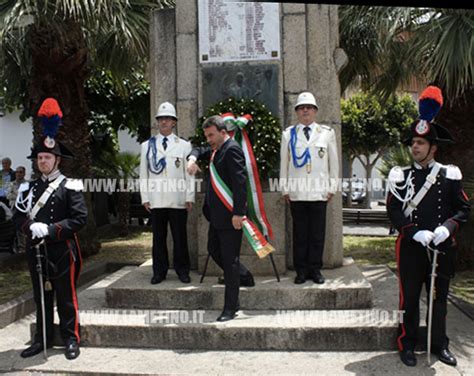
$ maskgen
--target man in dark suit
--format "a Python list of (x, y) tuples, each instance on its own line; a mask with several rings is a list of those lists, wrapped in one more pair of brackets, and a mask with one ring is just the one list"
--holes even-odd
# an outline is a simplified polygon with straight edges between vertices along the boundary
[[(238, 143), (231, 139), (227, 132), (226, 126), (220, 116), (212, 116), (203, 123), (204, 133), (211, 149), (201, 148), (193, 149), (190, 158), (193, 162), (198, 158), (205, 158), (210, 156), (211, 162), (210, 170), (212, 171), (207, 187), (203, 211), (206, 219), (210, 222), (208, 240), (208, 250), (214, 260), (224, 271), (225, 287), (225, 302), (223, 311), (216, 321), (227, 321), (234, 318), (239, 308), (239, 303), (238, 299), (239, 291), (241, 268), (239, 259), (242, 240), (242, 220), (246, 213), (247, 200), (246, 183), (247, 176), (245, 168), (245, 157)], [(231, 202), (227, 201), (223, 194), (225, 188), (227, 188)], [(244, 273), (251, 277), (250, 273), (245, 268)]]
[[(210, 160), (212, 154), (212, 150), (210, 146), (202, 146), (200, 147), (194, 147), (192, 151), (188, 157), (188, 162), (187, 171), (190, 175), (194, 176), (200, 170), (196, 162), (198, 160)], [(240, 286), (249, 287), (255, 286), (255, 282), (252, 274), (244, 264), (240, 262), (239, 272), (240, 276)], [(214, 232), (209, 231), (208, 240), (208, 251), (211, 256), (214, 255), (212, 259), (216, 260), (216, 255), (218, 251), (219, 245), (219, 241)], [(225, 281), (221, 282), (221, 278), (219, 278), (219, 283), (225, 283)], [(203, 210), (209, 210), (204, 207)], [(219, 265), (219, 261), (215, 262)], [(208, 216), (205, 217), (209, 220)]]

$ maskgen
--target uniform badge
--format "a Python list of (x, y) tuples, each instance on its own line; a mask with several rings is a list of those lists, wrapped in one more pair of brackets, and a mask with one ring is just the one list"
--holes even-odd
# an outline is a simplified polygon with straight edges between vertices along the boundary
[(423, 136), (430, 132), (430, 126), (428, 122), (424, 120), (422, 120), (418, 122), (415, 128), (415, 132), (420, 136)]
[(320, 147), (322, 148), (319, 148), (318, 154), (320, 158), (323, 158), (325, 154), (325, 152), (324, 148)]
[(180, 158), (176, 158), (175, 163), (176, 168), (179, 168), (181, 164)]
[(49, 137), (50, 136), (47, 136), (44, 141), (44, 146), (47, 146), (45, 147), (52, 149), (50, 148), (54, 148), (55, 144), (55, 140), (54, 139)]

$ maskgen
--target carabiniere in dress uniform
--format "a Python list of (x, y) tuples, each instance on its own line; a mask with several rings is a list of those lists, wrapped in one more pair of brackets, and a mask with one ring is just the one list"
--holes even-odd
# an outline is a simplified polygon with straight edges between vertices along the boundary
[[(432, 301), (427, 319), (427, 326), (432, 329), (428, 334), (428, 348), (443, 362), (450, 365), (456, 365), (456, 358), (448, 349), (449, 341), (446, 332), (447, 300), (450, 279), (454, 276), (456, 253), (454, 246), (456, 242), (455, 238), (460, 226), (468, 220), (470, 209), (470, 205), (461, 183), (462, 175), (460, 169), (453, 165), (443, 165), (435, 161), (434, 157), (438, 147), (455, 142), (447, 129), (432, 121), (443, 103), (440, 88), (430, 86), (421, 94), (419, 102), (420, 118), (410, 126), (410, 136), (403, 143), (410, 145), (414, 163), (406, 167), (394, 167), (389, 174), (389, 193), (387, 197), (387, 210), (389, 218), (400, 234), (396, 242), (396, 254), (399, 279), (400, 301), (400, 309), (403, 313), (403, 320), (400, 324), (397, 342), (402, 362), (408, 366), (415, 366), (417, 362), (415, 354), (420, 317), (420, 296), (423, 283)], [(432, 295), (430, 291), (432, 281), (434, 281)], [(437, 262), (433, 264), (436, 257)]]
[(62, 159), (68, 159), (73, 157), (70, 151), (55, 139), (62, 115), (58, 102), (50, 97), (43, 102), (38, 114), (42, 121), (44, 136), (40, 143), (35, 145), (29, 158), (36, 160), (41, 177), (31, 182), (22, 184), (19, 189), (14, 218), (17, 226), (27, 237), (26, 248), (28, 263), (31, 276), (36, 307), (36, 330), (32, 345), (21, 353), (21, 357), (30, 357), (42, 352), (46, 356), (46, 348), (53, 346), (54, 296), (56, 296), (57, 309), (60, 320), (60, 333), (66, 347), (65, 353), (66, 359), (76, 359), (79, 355), (80, 333), (78, 303), (76, 284), (82, 265), (81, 254), (76, 234), (86, 223), (88, 213), (82, 191), (83, 187), (81, 181), (66, 178), (57, 167)]

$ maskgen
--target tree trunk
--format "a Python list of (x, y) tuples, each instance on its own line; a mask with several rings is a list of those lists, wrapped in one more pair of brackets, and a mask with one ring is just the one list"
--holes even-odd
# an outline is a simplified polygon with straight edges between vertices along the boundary
[(372, 192), (370, 184), (373, 168), (375, 164), (374, 163), (370, 163), (370, 156), (366, 156), (367, 163), (368, 164), (364, 166), (366, 170), (366, 196), (364, 206), (367, 210), (371, 208), (371, 204)]
[[(454, 106), (444, 106), (440, 112), (436, 119), (438, 123), (446, 127), (453, 136), (456, 142), (454, 146), (442, 147), (437, 158), (441, 163), (458, 165), (463, 173), (463, 181), (474, 180), (474, 135), (472, 118), (474, 118), (474, 87), (467, 91), (462, 99), (457, 100)], [(471, 211), (470, 219), (461, 229), (459, 235), (455, 238), (458, 242), (458, 265), (460, 269), (474, 268), (474, 211)], [(472, 192), (470, 192), (471, 196), (470, 198), (471, 206), (474, 202)]]
[[(48, 97), (53, 97), (57, 99), (63, 113), (62, 123), (57, 138), (61, 142), (74, 154), (75, 158), (72, 162), (62, 162), (60, 167), (62, 172), (68, 177), (87, 178), (91, 177), (91, 166), (89, 146), (89, 133), (87, 121), (87, 107), (85, 99), (84, 85), (88, 73), (87, 66), (87, 49), (80, 25), (71, 20), (67, 20), (62, 23), (48, 24), (38, 24), (33, 26), (29, 36), (29, 40), (32, 56), (32, 69), (28, 95), (27, 107), (33, 119), (34, 131), (34, 139), (37, 143), (42, 134), (41, 124), (36, 114), (43, 100)], [(81, 248), (85, 256), (97, 253), (100, 247), (96, 239), (96, 229), (91, 202), (90, 192), (85, 194), (88, 210), (88, 222), (86, 226), (79, 234), (81, 242)]]
[(371, 178), (372, 172), (378, 160), (383, 153), (382, 151), (377, 154), (377, 155), (374, 160), (370, 163), (370, 155), (364, 155), (364, 156), (366, 160), (365, 164), (364, 162), (360, 156), (356, 156), (364, 167), (366, 172), (366, 184), (365, 182), (366, 190), (366, 197), (364, 205), (364, 208), (369, 209), (371, 208), (372, 189)]

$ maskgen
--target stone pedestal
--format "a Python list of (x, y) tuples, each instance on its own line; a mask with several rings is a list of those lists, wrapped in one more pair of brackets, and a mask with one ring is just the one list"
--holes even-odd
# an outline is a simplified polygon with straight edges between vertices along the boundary
[[(175, 102), (179, 119), (177, 129), (179, 136), (189, 137), (195, 133), (197, 119), (204, 113), (203, 99), (205, 95), (203, 68), (227, 67), (231, 70), (243, 65), (254, 71), (264, 66), (274, 66), (278, 76), (278, 114), (283, 128), (293, 124), (296, 119), (293, 107), (298, 93), (309, 90), (314, 93), (319, 105), (317, 122), (331, 126), (336, 130), (338, 143), (340, 149), (340, 92), (338, 74), (341, 64), (341, 51), (338, 46), (338, 17), (337, 6), (333, 5), (281, 3), (280, 8), (280, 33), (281, 48), (279, 60), (255, 62), (211, 63), (201, 64), (198, 60), (198, 16), (197, 1), (177, 0), (175, 9), (158, 11), (152, 15), (150, 68), (151, 76), (151, 118), (153, 119), (157, 106), (164, 100)], [(275, 231), (276, 239), (272, 243), (277, 250), (275, 257), (280, 273), (284, 273), (287, 267), (292, 268), (291, 243), (291, 220), (288, 210), (276, 193), (265, 194), (266, 209)], [(342, 265), (342, 199), (339, 192), (328, 206), (324, 268), (333, 268)], [(189, 241), (193, 268), (197, 267), (201, 270), (206, 253), (207, 224), (200, 214), (200, 202), (190, 217), (189, 230)], [(272, 274), (269, 260), (258, 260), (243, 246), (242, 259), (255, 274)], [(208, 272), (213, 273), (217, 270), (211, 265)]]

